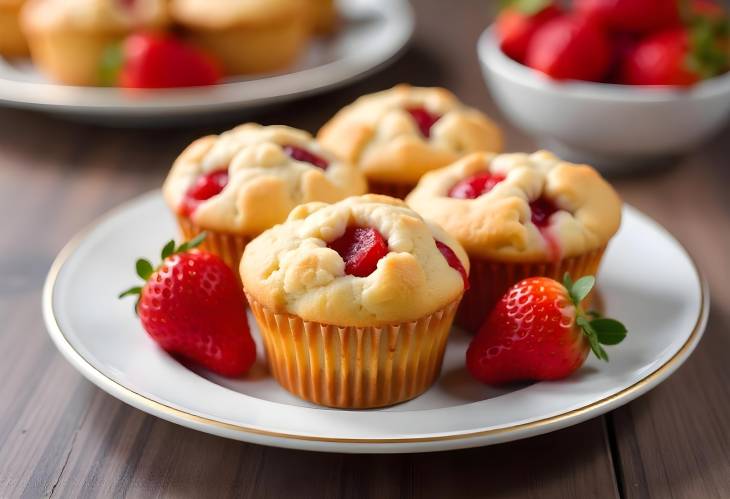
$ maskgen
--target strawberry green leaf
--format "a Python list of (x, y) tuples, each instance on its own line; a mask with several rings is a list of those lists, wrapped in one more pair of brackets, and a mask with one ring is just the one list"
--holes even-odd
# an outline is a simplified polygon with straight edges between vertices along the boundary
[(568, 289), (570, 295), (572, 300), (576, 306), (578, 305), (586, 298), (593, 288), (595, 284), (595, 278), (592, 276), (584, 276), (576, 281), (571, 288)]
[(136, 295), (140, 295), (142, 290), (142, 287), (138, 286), (127, 289), (123, 292), (119, 294), (118, 298), (123, 298), (129, 296)]
[(188, 251), (195, 248), (201, 244), (205, 239), (208, 233), (204, 231), (197, 235), (196, 237), (189, 241), (185, 242), (179, 246), (175, 252), (180, 253)]
[(552, 2), (552, 0), (501, 0), (501, 9), (512, 8), (519, 12), (529, 16), (537, 14), (549, 6)]
[(138, 259), (136, 263), (136, 271), (139, 277), (146, 281), (148, 280), (151, 275), (154, 271), (152, 264), (148, 260), (144, 259)]
[(99, 70), (99, 79), (101, 84), (105, 86), (117, 86), (120, 72), (124, 62), (124, 57), (121, 44), (117, 43), (107, 47), (102, 54)]
[(568, 272), (566, 272), (563, 277), (563, 285), (569, 293), (573, 286), (573, 281)]
[(175, 247), (175, 242), (174, 240), (170, 240), (163, 248), (161, 254), (161, 256), (162, 260), (163, 260), (170, 256), (174, 253)]
[(601, 313), (599, 311), (595, 310), (590, 310), (586, 312), (586, 315), (592, 319), (599, 319), (603, 317)]
[(627, 329), (622, 323), (616, 320), (608, 318), (599, 318), (591, 321), (590, 324), (591, 328), (596, 332), (598, 340), (601, 344), (608, 345), (614, 345), (619, 343), (627, 336)]
[(576, 320), (577, 325), (581, 328), (589, 341), (591, 349), (598, 359), (605, 361), (608, 361), (608, 355), (601, 345), (598, 336), (598, 334), (586, 317), (580, 315)]

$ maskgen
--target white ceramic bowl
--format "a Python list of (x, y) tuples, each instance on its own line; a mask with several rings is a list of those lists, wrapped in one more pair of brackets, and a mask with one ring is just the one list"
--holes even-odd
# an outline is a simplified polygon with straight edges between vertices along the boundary
[(493, 97), (504, 115), (516, 126), (538, 137), (542, 146), (552, 150), (566, 159), (594, 164), (605, 172), (655, 163), (662, 158), (683, 153), (700, 145), (721, 128), (730, 114), (730, 73), (706, 81), (687, 90), (678, 90), (571, 81), (557, 82), (507, 57), (501, 50), (492, 29), (488, 28), (479, 39), (477, 49), (484, 76)]

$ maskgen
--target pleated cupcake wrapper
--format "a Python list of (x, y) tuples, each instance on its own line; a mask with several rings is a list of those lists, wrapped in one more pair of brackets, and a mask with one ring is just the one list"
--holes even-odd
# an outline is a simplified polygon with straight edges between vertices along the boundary
[(400, 199), (404, 199), (415, 187), (415, 185), (405, 184), (399, 184), (374, 181), (368, 181), (369, 188), (369, 192), (373, 193), (386, 195)]
[(239, 268), (240, 261), (246, 245), (251, 239), (249, 237), (227, 233), (208, 230), (200, 228), (186, 217), (178, 216), (178, 222), (182, 235), (185, 240), (191, 240), (205, 230), (207, 232), (207, 236), (199, 248), (210, 252), (220, 257), (234, 272), (236, 276), (240, 279)]
[(270, 368), (275, 379), (286, 389), (298, 397), (320, 405), (339, 408), (361, 409), (388, 406), (414, 398), (428, 389), (439, 375), (448, 337), (459, 300), (455, 301), (438, 311), (416, 321), (377, 327), (342, 327), (304, 320), (296, 316), (274, 313), (247, 294), (248, 301), (262, 334)]
[[(471, 268), (469, 276), (470, 288), (466, 293), (459, 308), (455, 321), (457, 325), (471, 332), (476, 332), (489, 314), (494, 306), (510, 287), (525, 278), (541, 276), (555, 279), (561, 282), (564, 274), (568, 272), (574, 280), (587, 275), (596, 275), (602, 257), (605, 250), (605, 246), (596, 250), (574, 257), (563, 259), (557, 262), (541, 263), (507, 263), (497, 262), (470, 257)], [(585, 307), (590, 306), (591, 295), (583, 302)]]

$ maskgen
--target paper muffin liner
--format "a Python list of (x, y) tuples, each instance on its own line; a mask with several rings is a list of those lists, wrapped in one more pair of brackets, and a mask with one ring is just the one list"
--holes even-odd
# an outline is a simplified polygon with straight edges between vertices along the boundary
[(388, 195), (389, 196), (400, 199), (404, 199), (415, 187), (415, 185), (407, 184), (399, 184), (374, 181), (368, 180), (368, 185), (369, 187), (368, 192), (376, 194)]
[(187, 217), (177, 216), (178, 222), (182, 235), (185, 240), (191, 240), (203, 231), (207, 232), (207, 236), (199, 248), (210, 252), (220, 257), (233, 270), (235, 275), (240, 279), (239, 268), (240, 261), (246, 244), (252, 239), (246, 236), (214, 231), (201, 228), (195, 224)]
[(416, 397), (428, 389), (439, 375), (448, 337), (459, 300), (454, 301), (438, 311), (415, 321), (376, 327), (343, 327), (305, 320), (293, 315), (275, 313), (247, 294), (248, 302), (261, 331), (271, 372), (278, 383), (294, 395), (313, 403), (336, 408), (363, 409), (393, 405)]
[[(469, 276), (470, 288), (465, 294), (457, 313), (455, 321), (457, 325), (473, 333), (477, 331), (496, 304), (511, 286), (528, 277), (548, 277), (562, 282), (563, 275), (568, 272), (574, 280), (587, 275), (596, 275), (601, 260), (605, 250), (605, 246), (596, 250), (574, 257), (566, 258), (556, 262), (515, 263), (499, 262), (470, 257), (471, 266)], [(583, 303), (588, 307), (593, 296), (589, 295)]]

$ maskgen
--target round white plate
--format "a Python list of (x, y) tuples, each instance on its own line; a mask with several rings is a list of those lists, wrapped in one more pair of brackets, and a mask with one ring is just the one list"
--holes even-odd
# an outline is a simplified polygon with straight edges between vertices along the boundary
[(283, 73), (259, 76), (249, 79), (231, 79), (221, 84), (209, 87), (152, 90), (131, 92), (116, 88), (64, 86), (50, 82), (41, 75), (30, 62), (12, 63), (0, 57), (0, 103), (13, 106), (31, 108), (80, 117), (88, 120), (119, 123), (158, 123), (185, 116), (244, 110), (319, 92), (364, 76), (394, 58), (410, 39), (414, 26), (413, 13), (407, 0), (340, 0), (338, 4), (343, 18), (343, 28), (334, 36), (313, 41), (309, 50), (294, 67)]
[[(624, 343), (609, 349), (611, 363), (603, 363), (591, 357), (582, 369), (565, 381), (528, 384), (500, 389), (490, 388), (471, 380), (464, 369), (464, 353), (470, 337), (455, 328), (446, 353), (441, 377), (429, 391), (415, 400), (385, 409), (362, 411), (333, 410), (311, 405), (287, 393), (267, 374), (260, 349), (259, 360), (249, 376), (233, 380), (190, 370), (156, 347), (134, 315), (132, 300), (117, 300), (117, 294), (135, 282), (134, 263), (139, 256), (153, 257), (177, 230), (158, 190), (135, 199), (112, 212), (64, 248), (50, 271), (44, 293), (44, 315), (50, 335), (63, 355), (87, 378), (112, 395), (144, 411), (176, 423), (213, 434), (261, 444), (322, 451), (361, 452), (420, 452), (486, 445), (532, 436), (575, 424), (624, 404), (652, 388), (678, 368), (697, 345), (705, 327), (709, 304), (707, 287), (687, 253), (665, 230), (633, 208), (625, 208), (623, 226), (607, 250), (599, 281), (607, 313), (623, 320), (630, 332)], [(260, 347), (256, 325), (251, 319), (252, 330)]]

